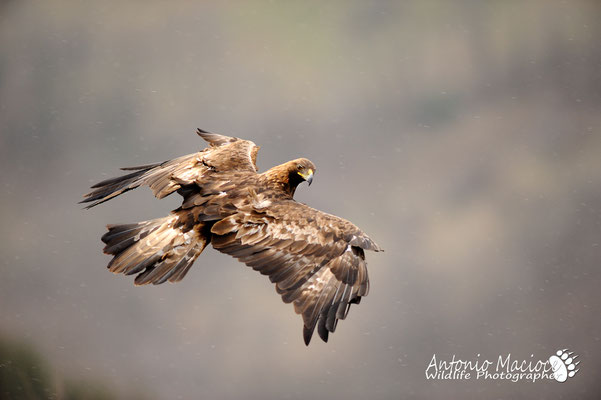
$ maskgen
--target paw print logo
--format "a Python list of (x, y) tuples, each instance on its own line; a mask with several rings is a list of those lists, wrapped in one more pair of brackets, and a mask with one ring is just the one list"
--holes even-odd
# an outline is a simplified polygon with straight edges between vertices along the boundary
[(573, 352), (569, 352), (567, 348), (562, 350), (557, 350), (556, 355), (552, 355), (549, 359), (549, 362), (551, 366), (555, 380), (559, 382), (565, 382), (568, 378), (572, 378), (580, 370), (575, 368), (581, 361), (575, 362), (573, 361), (579, 356), (575, 355), (572, 357)]

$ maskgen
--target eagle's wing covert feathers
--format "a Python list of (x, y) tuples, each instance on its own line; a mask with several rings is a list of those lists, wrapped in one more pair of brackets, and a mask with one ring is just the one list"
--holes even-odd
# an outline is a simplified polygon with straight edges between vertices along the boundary
[(235, 257), (271, 279), (284, 302), (294, 304), (295, 311), (304, 317), (304, 341), (308, 344), (317, 325), (319, 337), (327, 341), (329, 332), (334, 332), (338, 320), (345, 318), (350, 304), (357, 303), (367, 294), (369, 286), (364, 250), (381, 251), (379, 247), (357, 227), (344, 219), (322, 212), (292, 200), (276, 201), (268, 207), (260, 208), (250, 206), (216, 223), (212, 229), (212, 243), (214, 248)]
[(90, 208), (128, 191), (143, 185), (149, 186), (157, 198), (162, 198), (179, 189), (184, 185), (196, 183), (200, 185), (217, 171), (249, 171), (256, 172), (256, 156), (259, 148), (251, 141), (206, 132), (199, 129), (197, 133), (211, 145), (202, 151), (173, 159), (162, 163), (152, 164), (142, 166), (122, 168), (127, 171), (135, 171), (125, 175), (105, 180), (92, 186), (93, 191), (85, 195), (82, 203), (91, 203), (85, 208)]

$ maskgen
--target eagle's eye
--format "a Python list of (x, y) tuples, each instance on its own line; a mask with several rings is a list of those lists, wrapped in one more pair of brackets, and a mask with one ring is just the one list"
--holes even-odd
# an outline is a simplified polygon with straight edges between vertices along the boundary
[(299, 171), (304, 169), (304, 166), (301, 164), (297, 164), (297, 168)]

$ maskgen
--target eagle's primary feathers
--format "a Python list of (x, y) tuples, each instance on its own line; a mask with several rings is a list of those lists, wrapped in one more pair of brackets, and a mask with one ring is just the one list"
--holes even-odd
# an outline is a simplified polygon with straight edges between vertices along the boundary
[(257, 147), (253, 142), (197, 130), (199, 134), (210, 146), (199, 152), (161, 163), (125, 168), (129, 173), (123, 176), (106, 180), (92, 186), (93, 191), (84, 196), (89, 208), (143, 185), (149, 186), (158, 199), (177, 191), (183, 198), (183, 204), (166, 217), (132, 224), (110, 225), (101, 240), (106, 244), (104, 252), (114, 256), (107, 266), (113, 273), (136, 274), (135, 285), (141, 285), (180, 281), (209, 242), (215, 249), (232, 256), (270, 278), (284, 302), (294, 304), (295, 311), (304, 318), (304, 341), (308, 345), (316, 326), (321, 339), (327, 341), (329, 332), (334, 332), (338, 321), (346, 317), (350, 304), (357, 303), (368, 293), (369, 283), (364, 250), (382, 250), (363, 232), (349, 221), (314, 209), (293, 199), (296, 187), (303, 181), (312, 182), (315, 165), (310, 161), (301, 157), (258, 174), (256, 163)]

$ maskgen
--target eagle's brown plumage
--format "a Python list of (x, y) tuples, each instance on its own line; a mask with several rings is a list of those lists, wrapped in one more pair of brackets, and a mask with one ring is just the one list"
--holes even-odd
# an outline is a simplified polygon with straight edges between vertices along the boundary
[(135, 284), (140, 285), (179, 281), (184, 277), (195, 260), (210, 242), (215, 249), (232, 256), (270, 278), (284, 302), (294, 304), (295, 311), (304, 317), (304, 342), (308, 345), (316, 326), (321, 339), (327, 341), (329, 332), (334, 332), (338, 320), (345, 318), (350, 304), (357, 303), (367, 294), (369, 286), (364, 250), (382, 251), (369, 237), (349, 221), (314, 209), (292, 199), (296, 188), (303, 181), (311, 182), (315, 168), (312, 162), (303, 158), (290, 161), (261, 173), (257, 173), (256, 156), (259, 148), (253, 142), (198, 130), (198, 134), (209, 143), (209, 147), (199, 152), (161, 163), (123, 169), (131, 172), (123, 176), (106, 180), (92, 186), (93, 191), (84, 196), (89, 208), (142, 185), (148, 185), (158, 199), (177, 191), (183, 198), (183, 204), (166, 217), (127, 225), (110, 225), (102, 240), (105, 244), (104, 252), (115, 256), (107, 266), (113, 273), (136, 274)]

